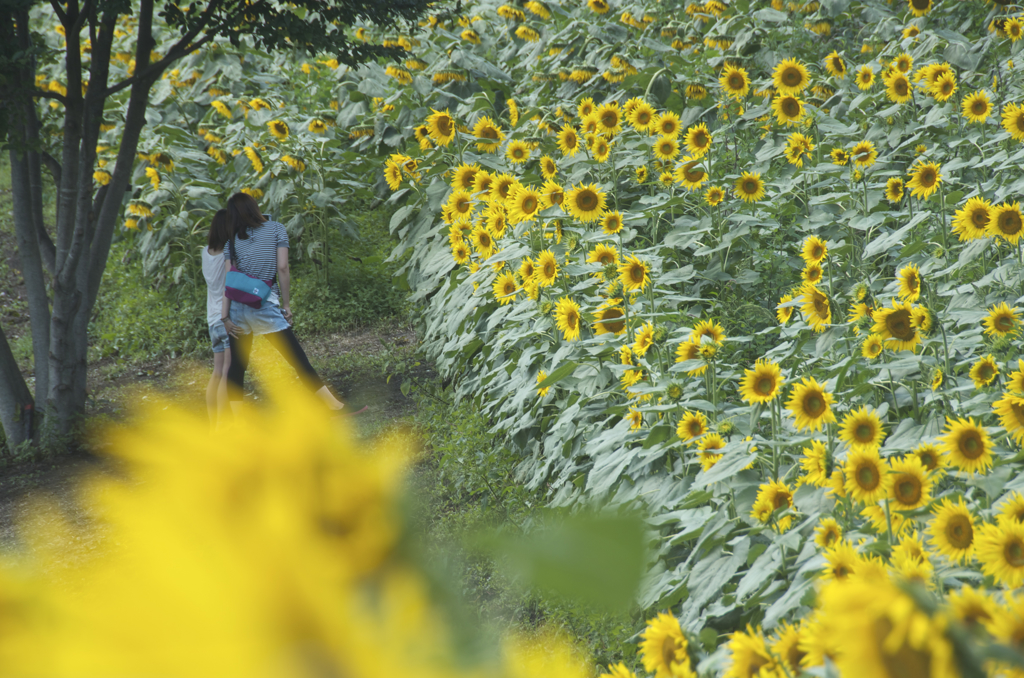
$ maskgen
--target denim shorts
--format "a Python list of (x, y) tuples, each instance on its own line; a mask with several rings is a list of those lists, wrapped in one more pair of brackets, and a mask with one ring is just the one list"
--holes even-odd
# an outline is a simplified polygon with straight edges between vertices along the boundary
[(229, 319), (241, 329), (242, 334), (263, 335), (287, 330), (290, 326), (284, 317), (279, 305), (264, 302), (259, 310), (232, 300), (230, 306)]
[(229, 345), (227, 332), (222, 321), (217, 320), (214, 324), (209, 325), (209, 334), (212, 346), (212, 351), (215, 353), (225, 352)]

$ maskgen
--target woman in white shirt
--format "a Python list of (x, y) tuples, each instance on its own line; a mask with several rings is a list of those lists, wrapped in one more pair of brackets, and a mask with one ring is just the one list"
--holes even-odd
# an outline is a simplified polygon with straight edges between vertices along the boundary
[(207, 386), (206, 399), (212, 429), (222, 424), (227, 402), (227, 376), (231, 358), (228, 334), (221, 317), (222, 305), (224, 300), (226, 271), (224, 264), (223, 250), (231, 234), (228, 227), (227, 210), (222, 208), (214, 215), (208, 235), (208, 244), (202, 251), (202, 267), (207, 286), (207, 320), (214, 359), (213, 372)]

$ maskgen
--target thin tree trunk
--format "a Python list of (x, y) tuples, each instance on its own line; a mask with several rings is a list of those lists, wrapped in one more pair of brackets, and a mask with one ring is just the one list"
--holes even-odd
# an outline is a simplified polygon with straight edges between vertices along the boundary
[(21, 374), (2, 328), (0, 326), (0, 424), (2, 424), (8, 448), (12, 451), (30, 438), (31, 434), (33, 406), (32, 394)]

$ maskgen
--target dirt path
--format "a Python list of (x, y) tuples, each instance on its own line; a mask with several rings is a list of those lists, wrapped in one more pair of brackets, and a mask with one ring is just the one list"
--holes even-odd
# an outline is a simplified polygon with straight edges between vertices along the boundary
[[(90, 371), (90, 402), (88, 412), (88, 448), (74, 453), (0, 469), (0, 551), (18, 550), (18, 522), (36, 511), (38, 498), (57, 508), (60, 515), (74, 522), (82, 519), (75, 495), (76, 481), (85, 474), (110, 472), (101, 455), (103, 445), (101, 432), (105, 425), (130, 421), (135, 405), (154, 399), (165, 399), (184, 407), (205, 411), (205, 390), (211, 367), (195, 359), (177, 359), (127, 368), (106, 364), (95, 365)], [(416, 335), (407, 327), (384, 329), (366, 329), (322, 335), (303, 343), (311, 362), (331, 388), (347, 403), (370, 408), (356, 419), (361, 434), (371, 438), (390, 428), (410, 421), (415, 409), (413, 400), (402, 393), (402, 381), (413, 378), (430, 378), (431, 371), (414, 358)], [(254, 346), (252, 382), (257, 382), (260, 370), (274, 369), (272, 350)], [(247, 399), (259, 399), (258, 383), (247, 384)], [(79, 543), (76, 547), (88, 549), (88, 543)]]

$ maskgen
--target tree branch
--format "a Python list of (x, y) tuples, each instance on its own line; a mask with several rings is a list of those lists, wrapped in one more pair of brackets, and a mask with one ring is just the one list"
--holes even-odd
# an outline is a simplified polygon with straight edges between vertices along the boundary
[(59, 186), (61, 182), (62, 172), (62, 168), (59, 162), (55, 158), (45, 151), (41, 151), (40, 155), (53, 178), (55, 186)]
[(59, 101), (66, 106), (67, 104), (67, 98), (59, 93), (48, 90), (41, 90), (37, 89), (32, 92), (32, 97), (55, 99)]
[(65, 28), (65, 32), (67, 27), (67, 15), (63, 9), (61, 8), (60, 3), (56, 0), (51, 0), (50, 4), (61, 23)]

